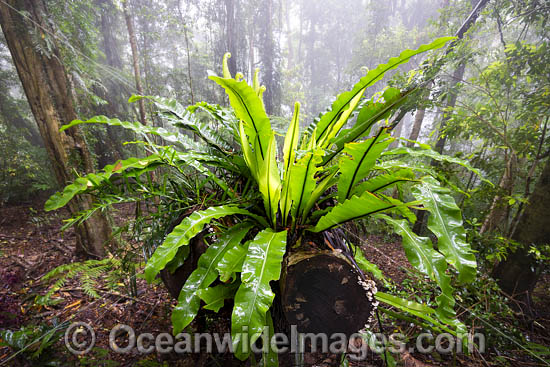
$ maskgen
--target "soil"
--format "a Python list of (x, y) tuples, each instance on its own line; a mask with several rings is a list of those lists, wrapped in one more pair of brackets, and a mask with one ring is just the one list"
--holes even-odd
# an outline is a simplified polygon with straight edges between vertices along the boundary
[[(73, 256), (75, 236), (71, 229), (61, 232), (63, 221), (68, 213), (62, 210), (52, 213), (44, 213), (42, 200), (32, 204), (0, 207), (0, 330), (17, 330), (25, 325), (60, 325), (59, 339), (38, 358), (31, 358), (33, 346), (20, 353), (9, 347), (0, 347), (0, 365), (15, 366), (57, 365), (68, 366), (76, 365), (105, 366), (115, 365), (126, 366), (218, 366), (241, 365), (230, 356), (204, 353), (190, 354), (142, 354), (134, 350), (128, 354), (114, 353), (109, 346), (109, 332), (118, 324), (124, 324), (134, 328), (136, 335), (149, 332), (154, 336), (172, 331), (170, 315), (175, 303), (161, 283), (147, 284), (143, 278), (137, 277), (137, 295), (131, 295), (122, 283), (119, 289), (106, 289), (99, 286), (99, 299), (85, 293), (80, 279), (76, 278), (67, 281), (54, 295), (60, 302), (54, 305), (42, 306), (35, 303), (36, 297), (45, 294), (52, 282), (42, 282), (40, 278), (58, 266), (80, 260)], [(363, 248), (366, 258), (378, 265), (386, 276), (399, 285), (407, 278), (410, 267), (399, 241), (370, 235), (364, 242)], [(550, 279), (544, 275), (534, 295), (535, 304), (533, 308), (540, 317), (525, 330), (532, 340), (544, 345), (550, 345), (548, 334), (550, 327)], [(85, 355), (79, 356), (69, 353), (63, 341), (63, 336), (66, 325), (74, 321), (86, 322), (94, 329), (96, 337), (95, 349)], [(223, 333), (229, 331), (230, 307), (224, 307), (217, 316), (211, 312), (203, 313), (192, 325), (193, 330)], [(442, 366), (451, 365), (449, 360), (435, 358), (431, 355), (414, 355), (404, 352), (400, 363), (405, 366)], [(490, 355), (467, 357), (461, 354), (456, 361), (456, 365), (473, 366), (497, 366), (502, 365)], [(131, 217), (133, 207), (121, 206), (115, 214), (115, 221), (119, 223)], [(349, 364), (353, 366), (380, 366), (384, 364), (380, 357), (371, 353), (367, 361)], [(386, 333), (412, 328), (410, 324), (386, 324), (382, 325)], [(507, 361), (511, 366), (538, 365), (532, 362), (524, 363), (525, 359), (507, 357)], [(305, 360), (306, 366), (322, 365), (322, 361), (309, 358)], [(335, 364), (334, 356), (326, 356), (326, 364)], [(119, 337), (117, 343), (124, 346), (126, 341)]]

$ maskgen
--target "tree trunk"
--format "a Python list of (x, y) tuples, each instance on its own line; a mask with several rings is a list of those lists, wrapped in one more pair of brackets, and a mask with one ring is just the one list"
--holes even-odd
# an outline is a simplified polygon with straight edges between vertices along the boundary
[(237, 69), (237, 51), (235, 29), (235, 2), (236, 0), (224, 0), (226, 15), (226, 33), (227, 51), (231, 53), (232, 57), (228, 61), (228, 67), (230, 72), (232, 76), (235, 76)]
[(364, 328), (371, 321), (374, 314), (374, 297), (373, 292), (374, 282), (368, 281), (367, 285), (362, 285), (362, 276), (349, 260), (341, 254), (336, 252), (316, 252), (297, 252), (287, 257), (283, 267), (283, 273), (281, 283), (282, 304), (287, 321), (292, 325), (296, 325), (298, 332), (307, 333), (325, 333), (329, 335), (336, 333), (343, 333), (349, 336)]
[[(410, 140), (417, 141), (420, 134), (421, 129), (423, 121), (425, 114), (425, 108), (420, 108), (416, 111), (414, 123), (410, 134), (408, 139)], [(407, 142), (407, 147), (413, 147), (415, 143), (409, 142)]]
[(549, 243), (550, 235), (550, 215), (548, 215), (548, 209), (550, 206), (550, 159), (547, 159), (545, 166), (537, 183), (515, 231), (511, 238), (523, 245), (513, 253), (509, 254), (507, 258), (496, 266), (492, 274), (504, 291), (511, 296), (515, 296), (527, 301), (527, 311), (530, 311), (530, 300), (532, 292), (539, 278), (541, 271), (541, 267), (529, 252), (530, 246), (544, 245)]
[(260, 50), (263, 69), (263, 76), (262, 81), (266, 88), (263, 99), (267, 114), (275, 114), (279, 113), (279, 103), (278, 98), (280, 94), (278, 88), (277, 74), (275, 68), (275, 45), (273, 37), (273, 0), (267, 0), (262, 8), (264, 23), (261, 29), (261, 48)]
[(498, 228), (504, 233), (506, 233), (509, 218), (507, 217), (509, 205), (503, 200), (502, 193), (505, 195), (511, 195), (513, 189), (516, 176), (517, 166), (517, 157), (515, 153), (511, 152), (507, 161), (505, 170), (499, 183), (499, 188), (500, 192), (494, 197), (488, 214), (480, 230), (480, 234), (492, 231)]
[(435, 150), (442, 155), (445, 145), (446, 141), (446, 135), (444, 133), (447, 123), (450, 118), (452, 114), (452, 109), (454, 109), (458, 95), (458, 91), (456, 89), (459, 82), (463, 79), (465, 70), (465, 62), (462, 61), (454, 71), (452, 79), (450, 83), (447, 102), (443, 113), (443, 117), (438, 130), (438, 138), (435, 146)]
[(189, 82), (191, 106), (195, 104), (195, 99), (194, 95), (192, 78), (191, 65), (191, 60), (189, 42), (188, 32), (187, 27), (187, 23), (182, 11), (181, 6), (181, 0), (178, 3), (178, 10), (180, 18), (183, 23), (184, 36), (186, 49), (187, 64), (188, 84)]
[[(128, 2), (131, 0), (123, 0), (123, 10), (125, 18), (132, 54), (132, 58), (134, 73), (136, 88), (138, 94), (143, 95), (143, 90), (141, 82), (141, 78), (136, 37), (134, 29), (134, 24), (133, 19), (128, 8)], [(147, 125), (145, 110), (145, 106), (142, 98), (138, 102), (140, 117), (140, 121), (143, 125)]]
[[(82, 173), (93, 172), (93, 166), (87, 146), (78, 128), (72, 128), (63, 132), (58, 131), (63, 124), (77, 118), (74, 108), (71, 88), (55, 40), (50, 37), (54, 32), (48, 20), (47, 9), (44, 0), (8, 0), (7, 3), (0, 3), (0, 22), (14, 63), (52, 164), (53, 171), (60, 186), (64, 186), (74, 179), (73, 170)], [(89, 257), (100, 257), (104, 255), (104, 244), (110, 241), (111, 229), (105, 216), (97, 211), (90, 219), (75, 228), (77, 254)], [(68, 207), (72, 215), (91, 208), (93, 203), (90, 197), (82, 195), (70, 201)], [(31, 20), (32, 24), (23, 18), (22, 13)]]
[[(120, 57), (120, 52), (115, 34), (116, 30), (114, 26), (118, 20), (116, 9), (111, 0), (96, 0), (96, 3), (100, 9), (100, 26), (102, 38), (102, 48), (105, 55), (105, 62), (113, 71), (106, 76), (102, 81), (106, 88), (103, 90), (97, 87), (95, 93), (101, 96), (108, 104), (99, 107), (100, 114), (104, 114), (112, 117), (116, 117), (122, 120), (125, 116), (126, 112), (124, 107), (127, 103), (122, 96), (127, 93), (119, 78), (114, 78), (109, 74), (113, 74), (122, 70), (122, 61)], [(117, 129), (112, 126), (106, 126), (107, 134), (113, 149), (114, 160), (122, 159), (124, 155), (121, 143), (121, 135), (117, 134)]]
[[(465, 64), (462, 60), (453, 74), (453, 79), (451, 83), (443, 119), (442, 120), (439, 129), (439, 133), (435, 148), (437, 152), (442, 153), (446, 142), (446, 136), (442, 134), (450, 117), (450, 111), (447, 111), (455, 107), (457, 96), (457, 91), (455, 90), (456, 84), (463, 79), (465, 68)], [(457, 41), (462, 39), (468, 30), (474, 25), (482, 10), (487, 4), (489, 0), (470, 0), (473, 6), (473, 10), (465, 21), (461, 26), (455, 35), (457, 38), (449, 47), (446, 52), (448, 55), (454, 48)]]
[(290, 20), (291, 8), (291, 2), (292, 1), (288, 0), (283, 1), (285, 9), (285, 23), (287, 43), (288, 54), (286, 67), (289, 69), (294, 66), (294, 57), (292, 39), (293, 41), (291, 24)]

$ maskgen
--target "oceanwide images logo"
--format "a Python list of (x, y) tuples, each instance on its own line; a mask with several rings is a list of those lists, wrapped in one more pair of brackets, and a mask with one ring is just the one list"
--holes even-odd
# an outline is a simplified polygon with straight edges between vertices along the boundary
[[(367, 357), (369, 350), (379, 354), (387, 350), (392, 353), (414, 352), (423, 353), (430, 353), (435, 350), (441, 354), (461, 353), (467, 349), (470, 353), (475, 349), (482, 354), (485, 350), (485, 338), (483, 334), (470, 334), (466, 337), (457, 337), (449, 333), (434, 335), (430, 333), (421, 333), (413, 340), (407, 339), (405, 335), (398, 333), (387, 335), (379, 333), (357, 333), (348, 337), (342, 333), (327, 334), (321, 333), (299, 333), (296, 326), (292, 324), (290, 335), (283, 333), (269, 334), (269, 327), (265, 326), (261, 333), (251, 333), (246, 326), (232, 338), (230, 333), (180, 333), (175, 336), (167, 332), (154, 335), (150, 333), (137, 334), (131, 326), (120, 324), (111, 329), (108, 338), (109, 346), (115, 353), (130, 353), (136, 351), (143, 354), (155, 353), (233, 353), (236, 345), (242, 348), (238, 351), (246, 355), (250, 352), (258, 354), (270, 352), (281, 353), (348, 353), (349, 359), (362, 360)], [(66, 346), (71, 353), (81, 355), (89, 352), (95, 344), (96, 336), (92, 326), (83, 322), (75, 322), (67, 328), (64, 339)]]

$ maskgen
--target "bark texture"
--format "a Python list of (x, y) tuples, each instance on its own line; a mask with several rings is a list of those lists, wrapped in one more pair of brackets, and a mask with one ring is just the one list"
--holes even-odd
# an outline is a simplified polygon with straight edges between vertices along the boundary
[[(416, 112), (414, 122), (408, 139), (416, 141), (419, 137), (423, 121), (425, 114), (425, 108), (419, 108)], [(413, 147), (415, 143), (409, 142), (407, 142), (407, 147)]]
[(497, 279), (500, 286), (507, 294), (517, 297), (526, 301), (528, 307), (532, 291), (539, 278), (541, 270), (541, 266), (536, 264), (535, 259), (528, 253), (530, 246), (544, 245), (550, 243), (550, 215), (548, 215), (548, 209), (550, 206), (550, 160), (547, 160), (540, 177), (538, 181), (515, 231), (511, 238), (523, 245), (513, 253), (509, 254), (507, 258), (496, 266), (493, 272), (493, 277)]
[[(141, 76), (138, 53), (136, 36), (135, 33), (134, 21), (130, 12), (128, 4), (129, 0), (123, 0), (123, 10), (128, 32), (130, 47), (131, 45), (133, 67), (134, 71), (134, 75), (136, 87), (138, 94), (143, 95), (143, 90), (141, 80)], [(143, 125), (147, 125), (145, 109), (144, 100), (140, 99), (138, 102), (140, 117), (140, 121)]]
[[(74, 179), (73, 170), (83, 173), (92, 172), (93, 166), (86, 143), (78, 128), (72, 128), (63, 132), (59, 132), (60, 126), (77, 118), (73, 104), (71, 87), (55, 41), (51, 36), (54, 32), (49, 23), (46, 5), (43, 0), (9, 0), (5, 3), (0, 3), (0, 21), (5, 38), (24, 90), (49, 156), (57, 180), (60, 186), (64, 186)], [(90, 257), (102, 257), (104, 244), (109, 241), (111, 232), (109, 224), (105, 216), (97, 212), (89, 220), (75, 228), (77, 239), (76, 250), (78, 254)], [(92, 208), (92, 200), (85, 196), (78, 196), (69, 203), (68, 207), (71, 214)]]

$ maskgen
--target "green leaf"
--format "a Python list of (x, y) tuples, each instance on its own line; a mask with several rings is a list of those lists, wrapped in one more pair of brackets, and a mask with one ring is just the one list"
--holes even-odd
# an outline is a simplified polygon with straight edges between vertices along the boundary
[(177, 334), (190, 324), (196, 316), (200, 306), (200, 299), (198, 291), (209, 286), (219, 276), (216, 268), (228, 249), (237, 246), (253, 226), (249, 221), (236, 225), (222, 234), (218, 240), (209, 246), (205, 253), (201, 255), (198, 261), (197, 267), (188, 278), (180, 292), (178, 299), (178, 303), (172, 313), (172, 322), (174, 329), (174, 334)]
[(381, 281), (385, 284), (389, 284), (388, 280), (385, 277), (382, 272), (376, 264), (372, 263), (366, 259), (360, 247), (356, 246), (354, 253), (354, 259), (357, 263), (360, 269), (373, 275), (377, 279)]
[[(208, 122), (203, 122), (196, 118), (193, 112), (196, 108), (201, 107), (212, 117), (218, 122), (225, 123), (224, 119), (218, 114), (213, 113), (203, 105), (196, 105), (186, 109), (178, 102), (174, 99), (155, 96), (142, 96), (134, 95), (129, 99), (132, 102), (142, 99), (151, 100), (159, 110), (159, 115), (166, 121), (176, 127), (191, 131), (210, 146), (224, 153), (228, 151), (232, 150), (230, 142), (225, 139), (218, 131), (210, 126)], [(189, 141), (188, 137), (180, 134), (177, 141), (186, 146), (196, 142)]]
[(378, 301), (394, 307), (400, 310), (418, 317), (432, 324), (435, 330), (439, 332), (445, 331), (457, 337), (457, 333), (446, 325), (440, 322), (434, 317), (436, 313), (434, 309), (422, 304), (412, 301), (406, 300), (380, 291), (375, 294), (375, 297)]
[(346, 143), (352, 142), (368, 135), (373, 125), (380, 120), (387, 118), (403, 104), (414, 89), (409, 90), (402, 93), (398, 88), (387, 88), (382, 95), (383, 101), (375, 100), (376, 95), (362, 107), (352, 128), (343, 130), (334, 138), (333, 143), (337, 148), (329, 154), (325, 156), (322, 164), (325, 165), (335, 157), (344, 147)]
[(225, 299), (229, 299), (233, 298), (237, 289), (239, 285), (238, 283), (232, 283), (230, 284), (222, 284), (212, 287), (201, 289), (197, 292), (201, 300), (205, 302), (204, 309), (211, 310), (217, 313), (221, 307), (223, 307)]
[(265, 210), (267, 215), (271, 220), (272, 225), (275, 226), (276, 218), (281, 191), (281, 181), (276, 159), (276, 154), (277, 150), (275, 136), (272, 135), (267, 148), (265, 159), (260, 167), (258, 178), (259, 190), (263, 197)]
[(466, 235), (465, 230), (462, 225), (462, 215), (452, 196), (449, 189), (441, 187), (437, 181), (429, 175), (421, 179), (423, 184), (414, 186), (412, 190), (414, 195), (417, 199), (421, 200), (424, 206), (430, 213), (428, 221), (428, 227), (438, 238), (438, 248), (445, 256), (447, 262), (458, 270), (458, 278), (460, 282), (468, 282), (474, 280), (476, 273), (476, 260), (470, 246), (466, 241)]
[(87, 120), (74, 120), (60, 128), (61, 132), (71, 127), (82, 124), (89, 124), (93, 123), (100, 124), (106, 124), (110, 126), (119, 126), (133, 131), (146, 137), (149, 134), (160, 136), (166, 141), (175, 143), (183, 140), (183, 135), (177, 132), (171, 132), (161, 127), (155, 127), (142, 124), (138, 122), (130, 122), (124, 121), (114, 118), (110, 118), (101, 115), (99, 116), (95, 116)]
[(479, 176), (481, 180), (494, 186), (492, 183), (483, 177), (481, 171), (471, 166), (469, 162), (456, 157), (452, 157), (445, 155), (440, 154), (430, 149), (416, 149), (403, 146), (393, 149), (387, 151), (382, 154), (383, 156), (404, 154), (413, 157), (425, 157), (430, 158), (437, 161), (445, 161), (445, 162), (457, 164), (465, 168)]
[(343, 202), (352, 195), (354, 186), (367, 176), (380, 155), (391, 143), (392, 139), (388, 139), (389, 135), (385, 133), (385, 129), (380, 129), (379, 133), (375, 136), (360, 143), (347, 143), (344, 149), (345, 154), (341, 156), (339, 163), (339, 169), (341, 173), (338, 183), (338, 201)]
[(222, 63), (223, 77), (226, 78), (232, 78), (228, 65), (228, 59), (232, 56), (230, 52), (226, 52), (223, 57)]
[(307, 217), (313, 207), (318, 201), (319, 199), (327, 190), (338, 182), (338, 178), (334, 176), (338, 173), (338, 169), (334, 169), (332, 173), (331, 173), (320, 182), (315, 188), (311, 194), (307, 203), (303, 211), (303, 217)]
[(320, 170), (316, 163), (321, 162), (322, 150), (318, 149), (313, 152), (308, 152), (291, 167), (291, 175), (292, 179), (289, 188), (292, 201), (291, 208), (291, 214), (294, 219), (301, 215), (310, 197), (316, 186), (315, 174)]
[(443, 37), (437, 39), (431, 43), (426, 45), (421, 45), (417, 50), (405, 50), (397, 57), (390, 58), (388, 63), (379, 65), (378, 67), (369, 71), (352, 89), (339, 95), (337, 99), (333, 103), (329, 111), (322, 115), (317, 125), (316, 123), (318, 142), (330, 131), (330, 129), (357, 96), (362, 94), (366, 89), (374, 84), (381, 79), (387, 71), (394, 69), (400, 65), (407, 63), (412, 57), (423, 52), (439, 48), (443, 46), (455, 37)]
[(343, 111), (335, 122), (326, 130), (327, 134), (323, 136), (319, 136), (318, 145), (324, 148), (330, 146), (332, 139), (339, 133), (341, 129), (347, 121), (351, 114), (357, 107), (364, 92), (366, 88), (359, 92), (349, 103), (349, 106)]
[(178, 225), (174, 229), (165, 239), (163, 243), (157, 248), (145, 266), (145, 276), (148, 282), (151, 282), (155, 277), (174, 257), (180, 247), (188, 245), (190, 240), (202, 230), (206, 224), (210, 223), (213, 219), (218, 219), (225, 216), (239, 214), (249, 216), (258, 220), (261, 218), (249, 212), (234, 205), (224, 205), (226, 206), (211, 207), (202, 211), (197, 211), (187, 217)]
[(273, 133), (269, 119), (263, 106), (263, 103), (252, 87), (251, 87), (243, 80), (239, 82), (233, 79), (222, 78), (214, 76), (208, 77), (224, 88), (229, 97), (230, 102), (238, 119), (244, 121), (244, 130), (248, 136), (249, 142), (255, 142), (256, 137), (258, 138), (259, 152), (262, 160), (265, 159), (266, 153), (271, 137)]
[(394, 219), (384, 215), (377, 215), (377, 217), (383, 219), (394, 228), (394, 229), (402, 238), (402, 243), (407, 257), (410, 263), (418, 270), (427, 275), (438, 284), (442, 292), (437, 298), (438, 307), (437, 314), (443, 316), (444, 320), (457, 318), (454, 310), (455, 300), (453, 296), (454, 289), (451, 285), (451, 281), (450, 276), (446, 274), (447, 268), (447, 264), (443, 255), (435, 250), (430, 239), (426, 237), (419, 237), (410, 229), (406, 221), (402, 219)]
[(403, 182), (408, 182), (415, 181), (414, 177), (414, 173), (409, 169), (402, 169), (392, 173), (383, 174), (373, 177), (366, 181), (361, 183), (353, 190), (353, 194), (359, 195), (365, 191), (368, 191), (374, 193), (387, 189), (398, 183)]
[[(243, 361), (250, 354), (251, 346), (261, 334), (266, 323), (266, 315), (272, 303), (274, 296), (269, 283), (279, 279), (281, 271), (281, 265), (286, 248), (287, 231), (275, 232), (270, 229), (265, 229), (256, 236), (250, 243), (247, 256), (243, 265), (241, 276), (241, 285), (235, 296), (235, 304), (232, 315), (232, 336), (235, 356)], [(245, 332), (248, 336), (246, 344), (242, 337)]]
[(220, 280), (223, 282), (227, 282), (231, 277), (234, 273), (242, 271), (242, 266), (247, 255), (249, 245), (251, 241), (247, 241), (244, 245), (237, 245), (226, 252), (224, 256), (218, 264), (217, 269), (220, 275)]
[(295, 161), (296, 150), (299, 142), (299, 115), (300, 105), (297, 101), (295, 105), (293, 117), (285, 137), (283, 151), (284, 163), (283, 170), (284, 174), (282, 186), (281, 211), (284, 225), (285, 224), (291, 207), (290, 184), (292, 179), (291, 168)]
[(242, 120), (240, 120), (239, 125), (239, 136), (245, 162), (251, 172), (252, 176), (258, 181), (258, 163), (255, 155), (251, 147), (246, 134), (244, 130), (244, 125)]
[(64, 188), (62, 192), (57, 192), (49, 198), (45, 204), (45, 211), (55, 210), (64, 206), (76, 195), (98, 187), (111, 178), (115, 174), (122, 174), (127, 176), (131, 175), (133, 176), (141, 174), (148, 171), (148, 168), (155, 168), (163, 158), (157, 154), (152, 154), (143, 158), (130, 158), (125, 160), (121, 160), (114, 164), (105, 166), (102, 173), (91, 173), (83, 177), (78, 178)]
[(316, 226), (309, 231), (316, 232), (320, 232), (326, 230), (331, 229), (349, 221), (359, 219), (374, 214), (382, 212), (396, 208), (396, 204), (388, 202), (369, 192), (365, 192), (360, 196), (353, 196), (349, 199), (336, 205), (331, 211), (319, 219)]
[[(269, 341), (268, 346), (263, 346), (262, 357), (260, 364), (260, 366), (265, 367), (279, 367), (278, 359), (278, 355), (274, 348), (271, 347), (271, 341), (275, 333), (271, 313), (269, 310), (266, 314), (268, 335), (267, 334), (266, 340)], [(267, 348), (267, 353), (263, 351)]]

